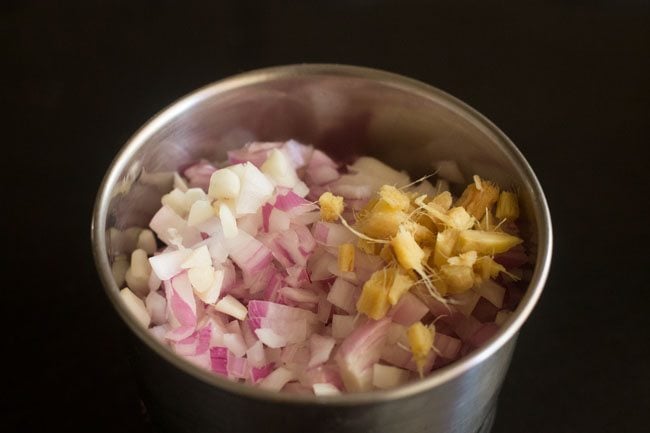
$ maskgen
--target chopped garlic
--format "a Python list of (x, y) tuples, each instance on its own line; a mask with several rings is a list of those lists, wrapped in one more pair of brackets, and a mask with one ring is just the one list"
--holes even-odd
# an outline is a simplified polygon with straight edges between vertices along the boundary
[(214, 282), (215, 276), (215, 270), (211, 264), (207, 266), (198, 266), (190, 268), (188, 272), (188, 277), (191, 284), (194, 290), (199, 293), (205, 292), (209, 290), (212, 286)]
[(145, 251), (149, 255), (153, 255), (157, 249), (157, 245), (156, 241), (155, 236), (152, 231), (148, 229), (144, 229), (138, 236), (137, 244), (137, 248)]
[(299, 180), (294, 168), (283, 152), (282, 152), (277, 149), (273, 149), (265, 162), (261, 165), (261, 171), (272, 179), (277, 185), (289, 188), (293, 188)]
[(120, 296), (129, 311), (139, 324), (140, 323), (144, 328), (148, 328), (151, 321), (151, 318), (149, 314), (143, 301), (137, 296), (128, 288), (123, 288), (120, 292)]
[(247, 315), (247, 308), (239, 301), (231, 295), (227, 295), (219, 301), (215, 306), (215, 310), (231, 316), (239, 320), (244, 320)]
[(196, 226), (202, 223), (210, 218), (214, 216), (214, 211), (209, 201), (205, 200), (196, 200), (191, 207), (188, 215), (187, 222), (189, 226)]
[(237, 236), (238, 232), (237, 222), (230, 208), (227, 204), (223, 203), (219, 203), (219, 217), (221, 222), (224, 235), (226, 239), (231, 239)]
[(189, 257), (181, 264), (181, 269), (188, 269), (196, 267), (203, 267), (212, 265), (212, 261), (210, 253), (208, 247), (204, 245), (194, 250), (193, 250)]
[(208, 193), (208, 197), (215, 199), (233, 199), (238, 197), (241, 186), (240, 178), (234, 171), (228, 168), (216, 170), (211, 176)]

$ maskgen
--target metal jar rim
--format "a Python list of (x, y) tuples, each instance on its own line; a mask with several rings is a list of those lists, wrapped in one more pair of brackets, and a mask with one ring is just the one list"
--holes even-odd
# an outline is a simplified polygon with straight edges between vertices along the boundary
[[(371, 68), (333, 64), (299, 64), (259, 69), (229, 77), (203, 87), (181, 98), (154, 116), (131, 137), (112, 162), (103, 180), (96, 198), (91, 227), (92, 246), (95, 262), (101, 281), (112, 304), (133, 333), (153, 351), (182, 371), (208, 384), (239, 395), (268, 401), (298, 404), (331, 405), (354, 405), (379, 403), (409, 397), (441, 385), (458, 377), (491, 356), (516, 334), (533, 309), (541, 294), (550, 269), (552, 245), (552, 231), (549, 209), (541, 187), (533, 171), (521, 153), (507, 136), (489, 120), (465, 103), (434, 87), (404, 76)], [(500, 330), (481, 347), (461, 359), (435, 371), (427, 377), (393, 389), (331, 396), (317, 396), (274, 392), (233, 382), (198, 367), (174, 353), (158, 341), (127, 312), (120, 301), (118, 288), (113, 278), (106, 245), (106, 218), (113, 189), (118, 185), (120, 173), (124, 172), (130, 160), (142, 145), (160, 128), (190, 107), (200, 102), (232, 89), (291, 76), (320, 76), (324, 75), (367, 79), (433, 100), (460, 115), (469, 119), (487, 135), (492, 136), (497, 144), (517, 167), (522, 169), (535, 200), (534, 211), (537, 222), (537, 243), (539, 251), (534, 271), (526, 293), (512, 316)]]

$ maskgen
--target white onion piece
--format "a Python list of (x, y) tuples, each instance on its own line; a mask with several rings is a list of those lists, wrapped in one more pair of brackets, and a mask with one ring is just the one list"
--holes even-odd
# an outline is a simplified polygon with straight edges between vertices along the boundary
[(221, 224), (224, 236), (227, 239), (232, 239), (236, 237), (238, 233), (238, 229), (236, 220), (230, 208), (224, 203), (219, 203), (219, 217)]
[(198, 248), (191, 250), (191, 253), (187, 259), (181, 264), (181, 268), (186, 269), (197, 267), (204, 267), (212, 265), (212, 261), (207, 245), (203, 245)]
[(485, 298), (494, 305), (498, 308), (502, 308), (506, 289), (491, 279), (487, 279), (479, 284), (472, 289), (481, 296)]
[(215, 309), (218, 311), (231, 316), (239, 320), (243, 320), (246, 318), (248, 311), (244, 305), (231, 295), (227, 295), (222, 299), (215, 305)]
[(223, 343), (225, 347), (237, 357), (241, 357), (245, 355), (247, 348), (243, 338), (241, 334), (227, 333), (223, 335)]
[(377, 363), (373, 367), (373, 384), (376, 388), (385, 389), (393, 388), (407, 382), (410, 376), (410, 372), (402, 369)]
[(246, 352), (246, 356), (249, 361), (249, 364), (253, 367), (260, 368), (267, 364), (266, 355), (264, 349), (263, 343), (258, 340), (253, 345), (248, 348)]
[(335, 386), (329, 383), (316, 383), (312, 385), (312, 387), (315, 395), (319, 396), (323, 396), (338, 395), (342, 392)]
[(299, 303), (318, 303), (320, 299), (318, 295), (308, 290), (300, 289), (292, 288), (294, 287), (285, 286), (280, 289), (279, 292), (285, 298), (293, 301)]
[(268, 224), (268, 232), (273, 233), (280, 233), (289, 230), (291, 220), (288, 214), (273, 207), (269, 215)]
[(451, 297), (455, 301), (453, 305), (457, 311), (461, 312), (464, 316), (470, 316), (472, 312), (476, 306), (480, 298), (480, 295), (472, 290), (468, 290), (460, 294), (455, 295)]
[(163, 253), (149, 258), (149, 262), (151, 265), (153, 272), (155, 272), (159, 279), (163, 280), (168, 280), (177, 274), (182, 271), (181, 265), (191, 254), (193, 250), (187, 249), (182, 249)]
[(329, 360), (331, 354), (336, 342), (335, 338), (322, 336), (318, 334), (313, 334), (310, 338), (310, 352), (311, 356), (308, 364), (308, 368), (312, 368), (325, 363)]
[(265, 389), (273, 391), (280, 391), (287, 383), (296, 378), (294, 373), (290, 370), (283, 367), (279, 367), (266, 377), (259, 383), (259, 387)]
[(151, 256), (155, 253), (157, 249), (157, 245), (155, 237), (152, 231), (148, 229), (144, 229), (138, 236), (137, 244), (137, 248), (144, 250), (147, 254)]
[(293, 192), (297, 195), (301, 197), (304, 197), (308, 195), (310, 191), (308, 186), (303, 182), (302, 181), (298, 181), (292, 189)]
[(355, 326), (355, 316), (342, 315), (334, 314), (332, 317), (332, 336), (337, 339), (342, 339), (346, 337), (354, 330)]
[(501, 326), (511, 317), (512, 313), (511, 311), (505, 310), (500, 310), (497, 314), (495, 319), (495, 323), (500, 326)]
[(205, 200), (196, 200), (191, 207), (188, 215), (187, 222), (189, 226), (197, 226), (202, 223), (214, 216), (214, 211), (209, 201)]
[(355, 312), (356, 308), (355, 303), (355, 296), (357, 289), (355, 286), (341, 278), (337, 278), (333, 284), (327, 296), (327, 300), (334, 305), (342, 309), (351, 314)]
[(125, 305), (128, 310), (133, 316), (143, 327), (147, 328), (151, 321), (149, 314), (143, 301), (130, 290), (127, 288), (125, 288), (120, 291), (120, 296)]
[(261, 342), (270, 348), (280, 348), (286, 346), (288, 343), (287, 339), (277, 334), (273, 330), (266, 328), (259, 328), (254, 331), (257, 336)]
[(240, 192), (241, 184), (239, 176), (234, 171), (226, 168), (215, 171), (211, 176), (208, 193), (209, 197), (216, 199), (233, 199), (238, 197)]
[(372, 385), (372, 366), (379, 360), (386, 336), (390, 323), (390, 319), (385, 318), (378, 321), (370, 320), (357, 328), (343, 341), (336, 355), (336, 362), (339, 367), (341, 376), (345, 384), (346, 388), (350, 391), (366, 391), (370, 389)]

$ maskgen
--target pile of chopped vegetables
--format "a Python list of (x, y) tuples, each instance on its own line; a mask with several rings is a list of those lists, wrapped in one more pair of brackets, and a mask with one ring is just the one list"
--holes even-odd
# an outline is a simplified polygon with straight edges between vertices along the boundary
[(174, 175), (174, 189), (162, 197), (162, 205), (145, 229), (113, 230), (111, 238), (119, 253), (113, 258), (113, 271), (123, 302), (142, 325), (177, 354), (203, 368), (236, 381), (271, 390), (322, 395), (390, 388), (426, 375), (482, 345), (512, 313), (526, 286), (518, 283), (529, 264), (516, 223), (519, 213), (517, 194), (476, 176), (457, 198), (448, 189), (462, 175), (451, 162), (440, 164), (436, 186), (424, 178), (412, 183), (410, 177), (373, 158), (362, 156), (349, 166), (341, 166), (321, 151), (292, 140), (287, 142), (253, 143), (230, 153), (225, 163), (199, 162)]

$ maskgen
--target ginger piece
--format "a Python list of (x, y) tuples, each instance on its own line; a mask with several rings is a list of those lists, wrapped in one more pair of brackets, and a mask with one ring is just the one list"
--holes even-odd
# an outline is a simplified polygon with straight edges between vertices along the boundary
[(447, 260), (448, 264), (455, 265), (473, 267), (477, 260), (477, 255), (476, 251), (470, 251), (465, 253), (460, 254), (454, 257), (451, 257)]
[(353, 272), (355, 263), (355, 248), (353, 244), (349, 243), (344, 243), (339, 246), (338, 251), (338, 267), (341, 272)]
[(444, 191), (431, 199), (427, 204), (438, 207), (442, 211), (446, 211), (450, 209), (453, 200), (450, 191)]
[(472, 267), (464, 265), (457, 265), (447, 264), (440, 267), (440, 276), (447, 284), (447, 293), (452, 294), (462, 293), (463, 292), (470, 289), (474, 284), (474, 273)]
[(410, 197), (395, 187), (390, 185), (383, 185), (379, 191), (379, 197), (380, 199), (374, 207), (376, 210), (378, 207), (400, 211), (407, 211), (410, 206)]
[(416, 322), (407, 329), (407, 336), (410, 348), (420, 376), (422, 376), (422, 370), (429, 354), (433, 347), (435, 332), (434, 328), (430, 328), (426, 326), (421, 322)]
[(391, 239), (390, 243), (398, 263), (406, 270), (413, 270), (419, 273), (422, 273), (422, 261), (425, 255), (425, 253), (415, 240), (413, 234), (403, 227), (400, 227), (398, 233)]
[(344, 209), (343, 197), (337, 196), (329, 192), (325, 192), (319, 197), (319, 201), (321, 218), (325, 221), (336, 221), (341, 215)]
[(495, 213), (497, 218), (501, 220), (506, 219), (512, 221), (516, 220), (519, 216), (519, 208), (517, 196), (516, 194), (508, 191), (502, 191), (499, 196), (497, 204)]
[(388, 282), (389, 274), (385, 268), (373, 273), (368, 281), (364, 283), (361, 294), (356, 305), (358, 311), (375, 320), (379, 320), (385, 316), (390, 307), (388, 296), (389, 291)]
[(359, 238), (357, 241), (357, 248), (363, 252), (370, 255), (377, 255), (379, 252), (381, 244), (375, 242), (369, 241), (365, 239)]
[(475, 223), (475, 219), (462, 207), (454, 207), (447, 212), (448, 223), (447, 223), (449, 227), (459, 230), (464, 230), (469, 229), (473, 227)]
[(459, 231), (452, 229), (447, 229), (437, 234), (433, 257), (433, 264), (438, 267), (447, 263), (448, 258), (454, 256), (453, 252), (458, 239)]
[(400, 298), (415, 284), (415, 280), (413, 279), (407, 274), (398, 269), (392, 269), (392, 279), (388, 295), (388, 300), (391, 305), (396, 305)]
[(386, 239), (394, 236), (397, 232), (400, 225), (404, 222), (408, 220), (408, 215), (401, 211), (388, 210), (384, 211), (375, 211), (373, 210), (367, 214), (365, 218), (359, 221), (358, 226), (361, 232), (370, 237), (380, 239)]
[(488, 209), (496, 203), (499, 197), (500, 188), (495, 183), (481, 179), (477, 176), (475, 176), (475, 182), (467, 187), (456, 203), (456, 207), (464, 207), (466, 211), (477, 219), (479, 219), (484, 215), (486, 207)]
[(500, 272), (504, 272), (507, 270), (502, 265), (494, 261), (491, 257), (486, 255), (481, 257), (476, 260), (473, 266), (474, 271), (480, 279), (485, 280), (492, 278), (496, 278)]
[(457, 246), (460, 252), (476, 251), (477, 253), (491, 255), (508, 251), (511, 248), (523, 242), (520, 238), (502, 232), (473, 230), (464, 230), (459, 233), (458, 237)]
[(383, 248), (382, 246), (380, 253), (379, 251), (379, 257), (385, 261), (383, 262), (389, 263), (393, 262), (395, 259), (392, 249), (389, 244), (383, 244)]

